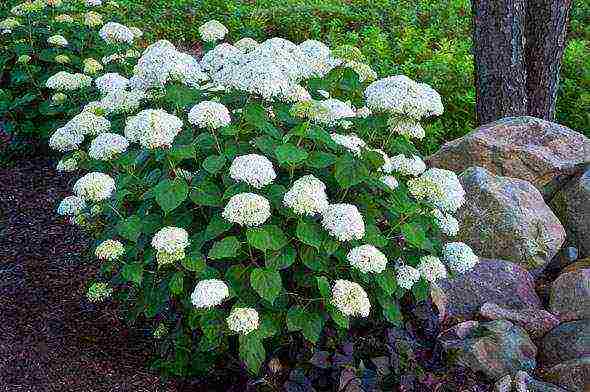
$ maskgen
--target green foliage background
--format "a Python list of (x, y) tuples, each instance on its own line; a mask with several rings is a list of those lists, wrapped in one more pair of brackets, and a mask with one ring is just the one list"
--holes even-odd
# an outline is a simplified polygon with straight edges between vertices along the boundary
[[(260, 40), (270, 36), (279, 36), (299, 42), (308, 38), (319, 39), (332, 46), (346, 43), (359, 46), (380, 76), (402, 73), (416, 80), (431, 84), (443, 96), (446, 112), (431, 125), (429, 134), (418, 147), (426, 154), (432, 153), (444, 142), (463, 135), (475, 127), (475, 92), (473, 84), (473, 60), (471, 50), (471, 5), (469, 0), (256, 0), (118, 0), (119, 8), (116, 19), (146, 30), (146, 42), (152, 42), (156, 38), (165, 38), (186, 49), (199, 50), (198, 26), (205, 21), (214, 18), (224, 23), (230, 30), (230, 41), (247, 35)], [(585, 0), (574, 0), (568, 36), (568, 43), (563, 62), (557, 112), (557, 121), (590, 136), (590, 3)], [(12, 5), (21, 1), (9, 0), (7, 8), (0, 7), (0, 18), (4, 18)]]

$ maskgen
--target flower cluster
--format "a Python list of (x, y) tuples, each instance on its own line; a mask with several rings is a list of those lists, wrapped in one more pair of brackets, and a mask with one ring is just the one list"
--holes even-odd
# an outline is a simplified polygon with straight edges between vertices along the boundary
[(66, 71), (60, 71), (47, 79), (46, 84), (47, 88), (59, 91), (72, 91), (88, 87), (92, 84), (92, 79), (88, 76), (81, 73), (72, 74)]
[(102, 282), (94, 283), (88, 288), (87, 295), (88, 302), (97, 303), (103, 302), (107, 299), (112, 296), (113, 292), (113, 288), (106, 283)]
[(106, 174), (98, 172), (91, 172), (80, 178), (74, 185), (73, 190), (76, 195), (88, 202), (97, 202), (105, 200), (111, 197), (115, 190), (115, 182), (112, 177)]
[(443, 252), (445, 261), (451, 270), (458, 273), (464, 273), (470, 270), (479, 262), (479, 258), (474, 253), (472, 249), (468, 245), (461, 242), (454, 242), (452, 243), (447, 243), (444, 248)]
[(60, 35), (52, 35), (47, 39), (47, 43), (51, 45), (62, 47), (66, 47), (69, 44), (66, 38)]
[(340, 241), (346, 242), (355, 239), (359, 240), (363, 238), (365, 234), (365, 227), (362, 215), (361, 215), (356, 206), (349, 204), (341, 203), (339, 204), (332, 204), (325, 208), (322, 214), (322, 224), (329, 234)]
[(185, 249), (189, 246), (188, 232), (184, 229), (176, 227), (172, 227), (168, 226), (161, 229), (153, 236), (151, 244), (153, 248), (157, 251), (157, 255), (156, 255), (159, 265), (163, 265), (173, 263), (176, 261), (181, 260), (185, 257)]
[(271, 161), (264, 156), (256, 154), (247, 154), (235, 158), (232, 163), (229, 170), (231, 178), (239, 182), (244, 182), (253, 187), (259, 189), (271, 184), (277, 176)]
[(254, 330), (258, 329), (259, 323), (259, 316), (257, 311), (253, 308), (249, 308), (235, 307), (227, 318), (226, 320), (229, 329), (234, 332), (246, 335)]
[(294, 182), (292, 186), (285, 194), (283, 198), (283, 204), (293, 210), (293, 212), (299, 215), (305, 215), (312, 216), (321, 213), (328, 207), (329, 203), (326, 191), (326, 187), (324, 183), (312, 175), (305, 175)]
[(194, 307), (199, 308), (211, 308), (220, 305), (223, 301), (229, 297), (229, 288), (222, 280), (215, 279), (200, 280), (196, 285), (191, 296), (191, 301)]
[(242, 226), (252, 227), (261, 225), (266, 222), (271, 215), (271, 210), (269, 201), (265, 197), (252, 193), (241, 193), (231, 197), (224, 209), (222, 215), (224, 219)]
[(208, 42), (215, 42), (223, 39), (228, 32), (227, 28), (219, 22), (215, 20), (210, 20), (199, 27), (199, 33), (203, 41)]
[(206, 128), (214, 130), (228, 125), (231, 123), (231, 119), (229, 111), (223, 104), (217, 102), (207, 101), (203, 101), (192, 107), (188, 115), (189, 122), (202, 128)]
[(368, 296), (364, 289), (357, 283), (345, 280), (336, 280), (332, 288), (332, 304), (346, 316), (353, 316), (368, 317), (371, 306)]
[(408, 188), (410, 193), (418, 199), (429, 201), (442, 211), (454, 213), (465, 203), (465, 192), (455, 173), (451, 171), (437, 168), (430, 168), (417, 178), (408, 181)]
[(353, 267), (364, 273), (381, 273), (387, 267), (387, 258), (381, 251), (372, 245), (367, 244), (354, 248), (347, 254), (347, 258), (351, 265)]
[(181, 119), (160, 109), (147, 109), (128, 119), (124, 130), (125, 136), (130, 143), (140, 143), (143, 147), (148, 149), (163, 148), (170, 148), (174, 139), (182, 129), (183, 123)]
[(99, 36), (105, 41), (110, 44), (125, 43), (129, 44), (132, 43), (135, 37), (132, 30), (126, 26), (119, 23), (113, 22), (107, 22), (99, 31)]
[(124, 245), (120, 241), (109, 239), (99, 244), (96, 249), (95, 252), (97, 259), (107, 261), (113, 261), (117, 260), (124, 255), (125, 251)]
[(88, 151), (90, 157), (97, 160), (107, 161), (112, 159), (126, 151), (130, 143), (123, 136), (112, 133), (103, 133), (98, 136), (92, 141)]
[(77, 196), (68, 196), (62, 200), (59, 205), (57, 209), (57, 214), (64, 216), (75, 216), (81, 213), (86, 207), (86, 202), (81, 198)]

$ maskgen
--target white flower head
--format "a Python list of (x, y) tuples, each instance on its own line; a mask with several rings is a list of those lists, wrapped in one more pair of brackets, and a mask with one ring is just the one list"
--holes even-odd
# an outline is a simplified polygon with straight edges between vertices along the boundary
[(408, 181), (408, 190), (414, 197), (420, 200), (426, 200), (434, 204), (436, 207), (445, 212), (456, 212), (465, 202), (465, 192), (455, 173), (448, 170), (436, 168), (430, 168), (419, 177)]
[(183, 124), (181, 119), (160, 109), (147, 109), (127, 119), (127, 123), (125, 129), (125, 137), (131, 142), (138, 142), (145, 148), (151, 149), (160, 148), (169, 148), (172, 144), (174, 139), (182, 129)]
[(104, 67), (103, 67), (101, 63), (96, 60), (92, 58), (88, 58), (83, 61), (83, 72), (86, 74), (90, 74), (92, 75), (97, 73), (103, 70)]
[(224, 219), (242, 226), (252, 227), (261, 225), (269, 219), (271, 215), (271, 209), (269, 201), (262, 196), (252, 193), (240, 193), (231, 197), (224, 209), (222, 215)]
[(91, 172), (80, 178), (74, 185), (73, 190), (76, 195), (86, 201), (96, 202), (105, 200), (111, 197), (115, 190), (115, 182), (112, 177), (106, 174), (98, 172)]
[(106, 42), (111, 44), (120, 43), (132, 43), (135, 37), (132, 31), (128, 27), (116, 22), (107, 22), (99, 31), (99, 36)]
[(460, 227), (459, 223), (457, 219), (451, 215), (447, 213), (445, 213), (438, 209), (434, 209), (433, 214), (440, 229), (442, 233), (448, 236), (452, 237), (457, 235), (459, 231)]
[(49, 140), (49, 144), (50, 148), (63, 153), (72, 151), (77, 150), (84, 139), (83, 135), (67, 127), (63, 127), (57, 129), (52, 135)]
[(99, 77), (94, 80), (94, 83), (98, 90), (104, 95), (114, 91), (123, 90), (128, 86), (129, 80), (117, 73), (107, 73)]
[(77, 196), (66, 196), (60, 203), (57, 209), (57, 214), (64, 216), (75, 216), (81, 213), (86, 207), (86, 202), (81, 198)]
[(399, 183), (395, 177), (391, 175), (385, 175), (380, 177), (380, 181), (390, 190), (392, 191), (398, 188), (399, 184)]
[(153, 236), (151, 244), (154, 249), (160, 252), (164, 252), (172, 254), (180, 251), (184, 251), (189, 245), (188, 232), (182, 228), (168, 226), (161, 229)]
[(361, 215), (356, 206), (349, 204), (341, 203), (343, 204), (333, 204), (324, 209), (322, 213), (322, 225), (327, 230), (330, 235), (343, 242), (356, 239), (358, 240), (362, 239), (365, 233), (365, 227), (362, 215)]
[(425, 131), (424, 129), (418, 120), (408, 117), (390, 116), (388, 120), (388, 126), (391, 131), (398, 134), (417, 139), (422, 140), (425, 136)]
[(59, 161), (55, 169), (59, 172), (72, 172), (78, 169), (78, 163), (77, 159), (73, 157), (68, 157), (70, 158), (64, 158)]
[(201, 128), (216, 129), (229, 125), (231, 123), (231, 119), (229, 111), (223, 104), (211, 101), (203, 101), (192, 107), (188, 115), (189, 121), (191, 124), (196, 125)]
[(108, 261), (113, 261), (117, 260), (124, 255), (125, 251), (124, 245), (120, 241), (109, 239), (100, 243), (97, 247), (95, 251), (95, 255), (99, 260)]
[(323, 182), (312, 175), (305, 175), (294, 182), (292, 186), (285, 194), (283, 200), (283, 204), (293, 210), (293, 212), (299, 215), (306, 215), (311, 216), (320, 213), (328, 207), (329, 203), (326, 191), (326, 187)]
[(72, 74), (68, 72), (64, 71), (60, 71), (47, 79), (46, 84), (47, 88), (59, 91), (72, 91), (77, 90), (83, 88), (90, 87), (92, 82), (92, 78), (86, 75), (80, 73)]
[(335, 98), (331, 98), (321, 101), (317, 101), (318, 109), (313, 111), (313, 114), (310, 119), (315, 122), (321, 124), (332, 125), (336, 124), (338, 120), (356, 117), (356, 111), (349, 102), (344, 102)]
[(88, 151), (90, 157), (97, 160), (108, 161), (116, 157), (126, 151), (129, 146), (129, 142), (123, 136), (112, 133), (102, 133), (92, 141)]
[(447, 271), (445, 266), (440, 259), (435, 256), (429, 255), (421, 257), (420, 262), (418, 269), (423, 277), (430, 282), (434, 282), (440, 279), (443, 279), (447, 277)]
[(479, 261), (479, 258), (467, 244), (460, 242), (446, 243), (443, 251), (444, 259), (450, 270), (459, 273), (464, 273), (471, 270)]
[(89, 6), (93, 7), (102, 5), (102, 0), (86, 0), (86, 5)]
[(233, 161), (229, 170), (231, 178), (240, 182), (244, 182), (253, 187), (259, 189), (271, 184), (277, 176), (271, 161), (264, 156), (256, 154), (246, 154), (248, 155), (237, 156)]
[(99, 26), (103, 24), (103, 18), (101, 14), (97, 12), (92, 11), (88, 11), (84, 16), (84, 24), (89, 27), (95, 27)]
[(228, 32), (228, 30), (223, 24), (216, 20), (210, 20), (199, 27), (199, 33), (203, 41), (208, 42), (215, 42), (223, 39)]
[(408, 157), (403, 154), (400, 154), (390, 158), (389, 162), (391, 170), (405, 176), (418, 176), (426, 170), (426, 165), (422, 159), (416, 155), (411, 156), (413, 157)]
[(89, 302), (96, 303), (103, 302), (107, 299), (112, 296), (113, 292), (113, 288), (108, 284), (103, 282), (93, 283), (88, 289), (87, 294), (87, 298)]
[(331, 138), (335, 143), (340, 145), (356, 155), (360, 155), (362, 148), (366, 147), (366, 143), (361, 139), (357, 136), (355, 134), (345, 135), (335, 133), (331, 133)]
[(228, 326), (229, 330), (245, 335), (259, 328), (259, 316), (257, 311), (252, 308), (236, 307), (232, 309), (230, 314), (226, 319)]
[(234, 46), (240, 50), (245, 53), (249, 52), (255, 49), (260, 45), (257, 41), (253, 39), (248, 37), (244, 37), (234, 43)]
[(332, 298), (331, 303), (346, 316), (353, 316), (368, 317), (371, 305), (366, 291), (357, 283), (345, 280), (336, 280), (332, 288)]
[(51, 35), (47, 40), (47, 42), (51, 45), (62, 47), (64, 47), (68, 46), (68, 42), (67, 39), (60, 35)]
[(363, 273), (379, 273), (386, 269), (387, 262), (387, 258), (381, 251), (374, 246), (369, 244), (365, 244), (354, 248), (347, 253), (347, 260), (350, 262), (351, 266)]
[(400, 287), (410, 290), (414, 285), (414, 284), (418, 282), (420, 278), (420, 271), (413, 267), (405, 264), (396, 268), (397, 278), (397, 282)]
[(110, 121), (104, 117), (95, 114), (89, 111), (82, 111), (81, 113), (73, 117), (64, 127), (81, 135), (97, 135), (106, 132), (110, 129), (111, 125)]
[(225, 299), (229, 297), (229, 288), (223, 281), (216, 279), (205, 279), (207, 280), (202, 280), (197, 283), (193, 292), (191, 295), (191, 301), (194, 307), (201, 309), (204, 308), (211, 308), (220, 305)]

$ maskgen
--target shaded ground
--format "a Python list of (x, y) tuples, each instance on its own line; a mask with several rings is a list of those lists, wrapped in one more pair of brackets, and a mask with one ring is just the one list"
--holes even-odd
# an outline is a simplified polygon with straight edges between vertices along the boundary
[(89, 242), (75, 227), (64, 224), (54, 212), (57, 204), (71, 189), (73, 177), (57, 175), (51, 162), (45, 160), (21, 161), (11, 169), (0, 169), (0, 391), (90, 391), (94, 392), (107, 391), (176, 391), (175, 386), (148, 372), (149, 348), (140, 331), (128, 330), (118, 319), (115, 308), (92, 309), (84, 300), (86, 282), (95, 272), (95, 267), (86, 263), (80, 255)]

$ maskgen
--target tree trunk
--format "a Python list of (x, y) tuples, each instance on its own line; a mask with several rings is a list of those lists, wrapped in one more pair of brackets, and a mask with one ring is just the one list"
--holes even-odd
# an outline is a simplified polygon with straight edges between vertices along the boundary
[(477, 98), (476, 107), (478, 124), (482, 124), (490, 122), (503, 117), (525, 115), (527, 110), (525, 47), (526, 0), (473, 0), (473, 37), (475, 53), (475, 82)]
[(568, 16), (571, 5), (571, 0), (528, 0), (526, 22), (526, 49), (527, 95), (528, 101), (526, 114), (552, 121), (554, 120), (561, 62), (564, 53)]

